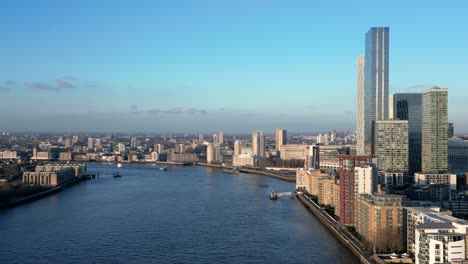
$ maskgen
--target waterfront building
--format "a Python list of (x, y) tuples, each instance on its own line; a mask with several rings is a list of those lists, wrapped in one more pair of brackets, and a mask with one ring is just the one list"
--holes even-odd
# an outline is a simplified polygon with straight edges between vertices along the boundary
[(416, 172), (421, 172), (421, 156), (422, 148), (421, 150), (422, 127), (422, 93), (397, 93), (393, 95), (394, 113), (394, 120), (408, 120), (408, 134), (409, 150), (408, 163), (410, 182), (412, 181), (412, 178)]
[(319, 170), (308, 170), (300, 169), (296, 171), (296, 189), (301, 189), (312, 195), (318, 196), (322, 191), (322, 183), (323, 178), (329, 176), (328, 174), (324, 174)]
[(457, 188), (457, 178), (456, 174), (444, 173), (416, 173), (415, 176), (415, 185), (422, 186), (424, 186), (434, 184), (448, 184), (452, 190), (456, 190)]
[(330, 205), (334, 207), (335, 207), (335, 215), (337, 212), (336, 205), (339, 204), (339, 196), (336, 196), (337, 190), (339, 186), (334, 176), (330, 176), (323, 179), (322, 189), (322, 204), (326, 205)]
[(239, 167), (246, 166), (255, 166), (256, 162), (256, 160), (254, 156), (253, 157), (251, 153), (243, 153), (236, 156), (233, 156), (233, 166), (241, 166)]
[(74, 179), (80, 175), (86, 172), (86, 164), (68, 164), (70, 165), (45, 164), (47, 165), (37, 166), (36, 167), (34, 172), (24, 172), (22, 177), (22, 181), (24, 185), (31, 186), (38, 186), (55, 187)]
[(162, 153), (164, 152), (164, 145), (162, 144), (157, 144), (156, 151), (161, 154)]
[(223, 162), (219, 144), (215, 144), (209, 143), (207, 146), (207, 163), (210, 164), (214, 162)]
[(320, 167), (320, 146), (318, 145), (309, 145), (311, 146), (306, 146), (305, 151), (305, 160), (304, 165), (305, 169), (319, 169)]
[(468, 140), (464, 140), (459, 138), (450, 138), (448, 141), (448, 164), (451, 169), (456, 169), (454, 170), (461, 169), (468, 169)]
[(389, 27), (373, 27), (366, 33), (365, 42), (364, 83), (364, 148), (365, 154), (372, 154), (372, 125), (374, 121), (381, 120), (386, 120), (388, 116), (389, 90)]
[[(373, 143), (373, 152), (378, 158), (378, 168), (380, 172), (391, 172), (402, 173), (406, 176), (405, 183), (411, 183), (409, 177), (409, 167), (408, 163), (409, 157), (408, 126), (408, 120), (386, 120), (384, 121), (375, 121), (373, 129), (374, 130)], [(382, 184), (385, 182), (379, 182)]]
[(422, 101), (422, 172), (427, 173), (435, 173), (446, 172), (448, 169), (448, 141), (447, 137), (448, 125), (448, 117), (447, 104), (448, 90), (445, 88), (434, 87), (423, 92)]
[(362, 236), (368, 248), (372, 248), (378, 250), (379, 252), (398, 251), (404, 249), (405, 242), (404, 233), (403, 208), (402, 204), (404, 200), (405, 196), (396, 195), (374, 194), (359, 194), (356, 202), (355, 223), (356, 232)]
[(170, 151), (168, 157), (168, 161), (178, 163), (193, 163), (198, 161), (198, 159), (197, 154), (193, 153), (175, 153), (174, 151)]
[(254, 155), (260, 158), (264, 158), (266, 157), (265, 140), (265, 135), (264, 133), (260, 131), (257, 131), (252, 134), (252, 149), (253, 155)]
[(286, 145), (282, 145), (279, 147), (280, 153), (280, 158), (283, 160), (304, 160), (304, 152), (306, 148), (306, 145), (294, 144), (288, 144)]
[(365, 155), (364, 142), (364, 118), (365, 114), (364, 109), (365, 111), (364, 104), (365, 106), (364, 93), (364, 87), (365, 69), (364, 67), (365, 63), (365, 59), (363, 55), (362, 55), (357, 58), (357, 99), (356, 122), (357, 125), (356, 130), (356, 145), (357, 143), (356, 149), (357, 155)]
[(280, 149), (282, 145), (286, 145), (287, 143), (287, 131), (279, 128), (276, 128), (276, 149)]
[(234, 143), (234, 150), (233, 157), (235, 157), (241, 154), (242, 154), (242, 141), (238, 140), (237, 139)]
[(355, 206), (355, 202), (358, 195), (362, 193), (372, 194), (376, 190), (377, 174), (377, 167), (376, 169), (377, 160), (375, 156), (362, 156), (340, 155), (338, 157), (340, 161), (339, 175), (340, 189), (340, 224), (348, 226), (354, 226)]

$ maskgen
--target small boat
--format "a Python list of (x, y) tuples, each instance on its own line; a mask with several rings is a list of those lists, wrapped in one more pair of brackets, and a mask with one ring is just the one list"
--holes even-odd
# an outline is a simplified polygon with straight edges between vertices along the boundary
[(114, 178), (121, 177), (123, 176), (118, 172), (114, 172), (113, 175)]
[(233, 168), (231, 169), (224, 169), (223, 172), (231, 174), (239, 174), (239, 170), (237, 168)]
[(161, 171), (167, 171), (168, 170), (167, 167), (158, 167), (158, 170)]
[(269, 198), (271, 200), (277, 200), (278, 196), (277, 193), (276, 193), (272, 191), (271, 193), (270, 191)]
[(117, 165), (118, 168), (122, 167), (122, 165), (123, 164), (119, 163)]

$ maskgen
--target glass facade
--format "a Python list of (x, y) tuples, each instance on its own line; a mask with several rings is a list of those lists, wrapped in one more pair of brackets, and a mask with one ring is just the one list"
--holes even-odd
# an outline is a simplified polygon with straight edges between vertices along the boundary
[(365, 73), (364, 84), (364, 144), (365, 152), (368, 154), (372, 153), (372, 122), (378, 120), (384, 120), (388, 119), (389, 85), (389, 27), (373, 27), (366, 33), (365, 46), (365, 61), (364, 70)]
[(409, 140), (409, 173), (410, 177), (414, 177), (414, 173), (421, 172), (421, 142), (422, 120), (422, 93), (395, 93), (394, 96), (394, 120), (408, 120)]

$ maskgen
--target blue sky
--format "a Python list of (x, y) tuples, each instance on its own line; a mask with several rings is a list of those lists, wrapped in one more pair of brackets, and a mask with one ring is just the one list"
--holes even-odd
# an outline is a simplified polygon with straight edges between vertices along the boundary
[(390, 92), (419, 92), (434, 85), (449, 88), (449, 119), (454, 122), (457, 133), (468, 132), (468, 119), (465, 105), (468, 100), (468, 37), (466, 33), (468, 1), (297, 1), (271, 1), (265, 0), (233, 1), (214, 0), (128, 1), (48, 1), (0, 0), (0, 92), (1, 130), (18, 131), (57, 131), (76, 132), (91, 131), (114, 132), (208, 132), (222, 130), (233, 133), (257, 130), (271, 131), (278, 126), (293, 132), (354, 129), (356, 102), (356, 57), (364, 52), (364, 35), (371, 26), (390, 26)]

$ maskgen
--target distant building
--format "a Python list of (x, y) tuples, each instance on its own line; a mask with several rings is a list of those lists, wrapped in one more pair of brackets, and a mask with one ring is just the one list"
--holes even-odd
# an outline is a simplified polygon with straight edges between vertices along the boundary
[(262, 158), (266, 157), (265, 140), (265, 135), (264, 133), (260, 131), (257, 131), (252, 134), (252, 149), (253, 155), (258, 156), (256, 157)]
[(141, 144), (140, 140), (139, 140), (136, 138), (132, 138), (130, 143), (130, 147), (133, 149), (137, 149)]
[(178, 163), (193, 163), (198, 161), (198, 159), (197, 154), (193, 153), (174, 153), (173, 151), (169, 153), (168, 157), (168, 161)]
[(334, 145), (329, 145), (327, 146), (321, 145), (319, 146), (320, 168), (323, 169), (338, 169), (340, 166), (338, 155), (349, 155), (350, 153), (350, 146)]
[(277, 128), (276, 129), (276, 149), (280, 149), (282, 145), (286, 145), (287, 143), (287, 131), (283, 129)]
[(2, 151), (4, 152), (0, 152), (0, 159), (17, 159), (18, 157), (17, 152), (15, 151)]
[(219, 144), (223, 144), (224, 142), (224, 133), (223, 132), (219, 132), (218, 135), (218, 142)]
[(72, 153), (70, 152), (61, 152), (59, 155), (59, 160), (62, 161), (68, 161), (72, 160)]
[(215, 162), (223, 162), (219, 144), (215, 144), (209, 143), (207, 146), (207, 163), (209, 164)]
[(447, 106), (448, 94), (448, 90), (444, 88), (435, 87), (423, 92), (422, 103), (422, 172), (427, 173), (435, 173), (446, 172), (448, 169), (448, 142), (447, 138), (448, 124), (448, 110)]
[(255, 166), (256, 162), (256, 161), (255, 157), (250, 154), (252, 153), (244, 153), (234, 156), (233, 157), (233, 166)]
[(305, 151), (305, 160), (304, 165), (305, 169), (319, 169), (320, 167), (320, 146), (318, 145), (313, 145), (309, 146), (306, 146)]
[(306, 145), (292, 144), (288, 144), (286, 145), (281, 145), (279, 149), (280, 151), (280, 158), (283, 160), (304, 160), (304, 152), (306, 148)]
[(89, 137), (87, 142), (87, 146), (88, 150), (90, 150), (94, 149), (94, 139), (90, 137)]
[(433, 184), (448, 184), (452, 190), (456, 190), (457, 188), (457, 178), (456, 174), (442, 173), (435, 173), (431, 174), (427, 173), (416, 173), (415, 176), (415, 184), (421, 186), (423, 186)]
[(451, 169), (468, 169), (468, 140), (464, 140), (459, 138), (452, 138), (448, 139), (448, 164)]
[(124, 143), (118, 143), (117, 148), (118, 152), (121, 153), (125, 153), (126, 149), (126, 148)]
[(32, 159), (35, 160), (48, 160), (52, 157), (51, 156), (49, 151), (37, 151), (37, 149), (35, 148), (33, 148), (33, 154)]
[(451, 122), (449, 122), (448, 125), (448, 133), (447, 138), (452, 138), (454, 135), (454, 124)]

